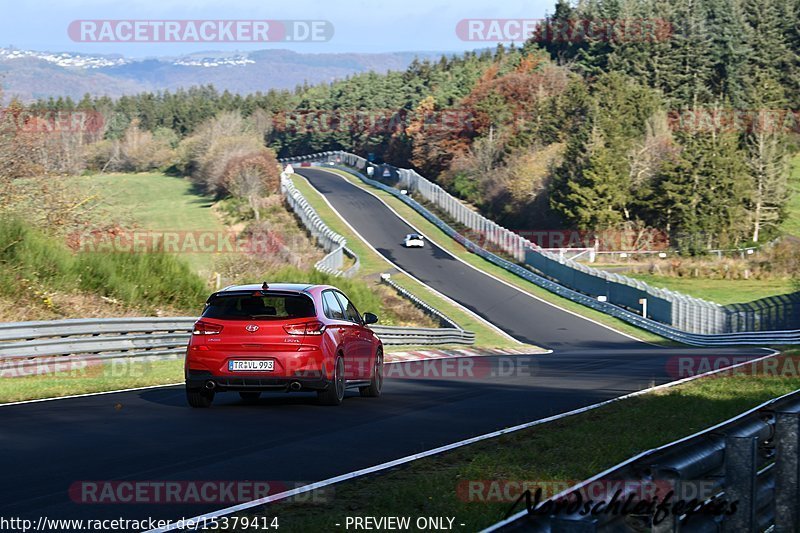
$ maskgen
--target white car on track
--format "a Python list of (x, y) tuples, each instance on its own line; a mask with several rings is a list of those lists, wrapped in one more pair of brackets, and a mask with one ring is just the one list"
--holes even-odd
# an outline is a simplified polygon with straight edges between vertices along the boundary
[(403, 244), (405, 248), (412, 248), (416, 247), (420, 248), (424, 247), (424, 240), (422, 235), (414, 233), (405, 236)]

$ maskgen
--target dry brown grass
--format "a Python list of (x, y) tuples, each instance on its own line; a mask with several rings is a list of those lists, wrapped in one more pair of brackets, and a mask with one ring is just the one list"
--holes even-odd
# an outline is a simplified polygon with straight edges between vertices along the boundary
[(0, 322), (10, 322), (44, 320), (57, 320), (71, 318), (102, 318), (144, 316), (182, 316), (187, 312), (174, 309), (167, 306), (157, 309), (155, 313), (144, 312), (135, 307), (129, 306), (110, 298), (88, 293), (67, 293), (55, 291), (42, 295), (30, 294), (12, 298), (5, 296), (0, 296)]
[(398, 325), (403, 326), (426, 327), (438, 327), (439, 324), (407, 300), (398, 295), (396, 291), (389, 286), (376, 282), (375, 290), (379, 295), (383, 301), (384, 309), (389, 311), (393, 316)]
[[(719, 258), (713, 255), (702, 257), (688, 257), (674, 256), (663, 259), (650, 257), (632, 258), (622, 261), (631, 272), (667, 277), (724, 280), (772, 280), (795, 279), (800, 275), (800, 238), (787, 237), (772, 245), (767, 245), (753, 255), (742, 257), (725, 257)], [(597, 268), (603, 268), (603, 263), (598, 261)], [(614, 266), (620, 266), (619, 260)]]

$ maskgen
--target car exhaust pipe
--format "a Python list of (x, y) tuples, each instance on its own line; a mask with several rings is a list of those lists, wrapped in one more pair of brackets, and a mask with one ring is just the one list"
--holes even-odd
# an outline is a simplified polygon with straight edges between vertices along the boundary
[(302, 387), (301, 383), (297, 381), (295, 381), (291, 383), (289, 387), (291, 391), (299, 391)]
[(215, 382), (211, 380), (205, 382), (204, 387), (208, 390), (214, 390), (216, 386)]

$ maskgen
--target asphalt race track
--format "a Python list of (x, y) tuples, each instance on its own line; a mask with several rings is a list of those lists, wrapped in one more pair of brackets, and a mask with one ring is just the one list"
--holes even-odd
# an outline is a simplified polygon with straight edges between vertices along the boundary
[(420, 280), (498, 326), (512, 336), (523, 342), (556, 350), (567, 349), (612, 349), (639, 343), (604, 327), (533, 298), (463, 263), (444, 250), (429, 242), (422, 248), (407, 249), (402, 246), (403, 237), (414, 230), (384, 205), (381, 201), (333, 173), (314, 168), (299, 168), (298, 172), (309, 180), (366, 240), (382, 255)]
[(0, 407), (0, 516), (28, 518), (182, 518), (230, 506), (229, 502), (132, 504), (82, 503), (81, 481), (163, 481), (168, 480), (221, 481), (264, 480), (281, 489), (363, 468), (459, 440), (601, 401), (674, 379), (675, 357), (705, 354), (751, 357), (767, 353), (758, 349), (708, 350), (658, 347), (636, 341), (523, 294), (461, 263), (428, 242), (424, 249), (405, 250), (400, 242), (411, 229), (375, 198), (327, 171), (302, 168), (302, 172), (373, 246), (400, 267), (484, 317), (518, 339), (556, 350), (552, 355), (470, 358), (472, 371), (443, 376), (445, 363), (433, 363), (425, 377), (398, 376), (387, 379), (381, 399), (361, 398), (351, 391), (341, 408), (317, 407), (314, 395), (266, 394), (256, 406), (243, 403), (236, 394), (219, 394), (211, 410), (189, 409), (181, 387), (168, 387)]

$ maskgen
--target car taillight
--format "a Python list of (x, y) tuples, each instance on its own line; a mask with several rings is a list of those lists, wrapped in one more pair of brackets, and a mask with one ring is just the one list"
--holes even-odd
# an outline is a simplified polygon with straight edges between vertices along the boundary
[(284, 330), (291, 335), (322, 335), (326, 325), (318, 321), (311, 321), (309, 322), (294, 324), (288, 324), (283, 326)]
[(223, 325), (214, 324), (206, 322), (199, 321), (195, 323), (194, 328), (192, 332), (193, 335), (215, 335), (220, 333), (223, 329)]

